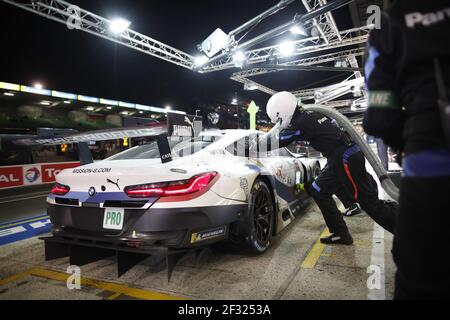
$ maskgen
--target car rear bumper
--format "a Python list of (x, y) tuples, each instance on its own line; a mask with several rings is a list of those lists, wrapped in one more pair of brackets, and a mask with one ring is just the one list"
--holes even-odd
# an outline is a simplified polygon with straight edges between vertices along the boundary
[(50, 219), (53, 224), (53, 234), (56, 238), (76, 241), (80, 244), (85, 243), (86, 246), (99, 243), (116, 248), (126, 247), (131, 248), (162, 246), (168, 248), (192, 248), (227, 239), (230, 224), (237, 221), (243, 221), (247, 212), (247, 204), (220, 206), (200, 207), (169, 209), (154, 208), (146, 209), (125, 209), (123, 229), (119, 231), (103, 229), (103, 222), (104, 208), (96, 207), (76, 207), (48, 204), (47, 209)]

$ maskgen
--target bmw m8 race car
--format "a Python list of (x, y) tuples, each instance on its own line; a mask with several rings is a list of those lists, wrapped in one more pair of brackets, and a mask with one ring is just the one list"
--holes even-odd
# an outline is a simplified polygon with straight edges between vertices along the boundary
[(307, 196), (305, 192), (297, 189), (296, 185), (308, 182), (320, 173), (320, 159), (293, 154), (288, 149), (280, 149), (269, 152), (260, 152), (254, 157), (248, 157), (248, 142), (259, 132), (247, 130), (226, 130), (222, 131), (206, 131), (196, 138), (180, 142), (170, 141), (173, 160), (163, 164), (157, 142), (136, 146), (104, 160), (63, 171), (57, 176), (57, 181), (47, 199), (48, 213), (53, 224), (52, 237), (46, 239), (46, 258), (50, 259), (69, 255), (72, 263), (81, 265), (115, 252), (129, 259), (134, 252), (139, 255), (130, 262), (119, 262), (119, 275), (147, 255), (175, 250), (185, 250), (225, 240), (256, 253), (264, 253), (269, 246), (271, 238), (294, 220)]

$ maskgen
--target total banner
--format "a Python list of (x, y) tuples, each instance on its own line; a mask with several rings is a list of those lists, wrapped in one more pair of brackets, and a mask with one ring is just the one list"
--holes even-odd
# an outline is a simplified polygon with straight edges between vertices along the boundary
[(80, 162), (64, 162), (62, 163), (55, 163), (33, 164), (0, 167), (0, 189), (43, 184), (55, 182), (55, 178), (62, 170), (79, 166)]

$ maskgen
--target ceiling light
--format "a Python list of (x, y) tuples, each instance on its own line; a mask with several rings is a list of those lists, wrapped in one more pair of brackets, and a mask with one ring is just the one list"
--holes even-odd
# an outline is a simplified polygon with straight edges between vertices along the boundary
[(302, 26), (298, 25), (295, 26), (290, 29), (290, 32), (296, 35), (300, 35), (307, 36), (307, 32), (306, 31)]
[(47, 101), (43, 101), (39, 104), (44, 105), (48, 106), (51, 105), (51, 102)]
[(139, 111), (140, 115), (141, 114), (145, 113), (143, 111)]
[(207, 63), (209, 59), (205, 56), (200, 56), (195, 58), (194, 63), (197, 66), (202, 66)]
[(284, 41), (286, 42), (282, 42), (279, 46), (279, 51), (282, 56), (290, 56), (295, 51), (295, 47), (294, 43), (289, 41)]
[(96, 108), (90, 106), (85, 109), (88, 111), (94, 111), (95, 109)]
[(236, 67), (242, 67), (245, 61), (246, 61), (246, 57), (244, 53), (241, 51), (237, 51), (233, 56), (233, 61)]
[(71, 101), (67, 100), (66, 101), (65, 99), (64, 104), (71, 104)]
[(109, 27), (111, 31), (115, 34), (120, 34), (126, 31), (130, 25), (131, 23), (131, 22), (125, 19), (121, 18), (116, 18), (111, 21)]
[(41, 83), (36, 83), (32, 86), (35, 86), (33, 87), (40, 90), (44, 88), (43, 87)]
[(110, 106), (105, 107), (109, 110), (111, 110), (113, 108)]
[(237, 98), (233, 98), (231, 104), (236, 105), (238, 104), (238, 99)]
[(121, 112), (122, 115), (128, 115), (128, 112), (126, 111)]
[(253, 91), (258, 89), (258, 86), (253, 84), (244, 84), (244, 90), (249, 91)]
[(14, 93), (6, 92), (3, 94), (6, 96), (15, 96), (15, 94)]

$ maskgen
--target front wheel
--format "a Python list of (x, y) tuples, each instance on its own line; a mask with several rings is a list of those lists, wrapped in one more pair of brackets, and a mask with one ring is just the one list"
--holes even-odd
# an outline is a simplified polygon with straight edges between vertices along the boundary
[(274, 223), (274, 204), (272, 195), (268, 186), (264, 181), (257, 179), (254, 184), (250, 193), (249, 202), (249, 213), (247, 223), (247, 230), (245, 238), (245, 245), (250, 252), (257, 254), (262, 254), (267, 250), (270, 244)]

